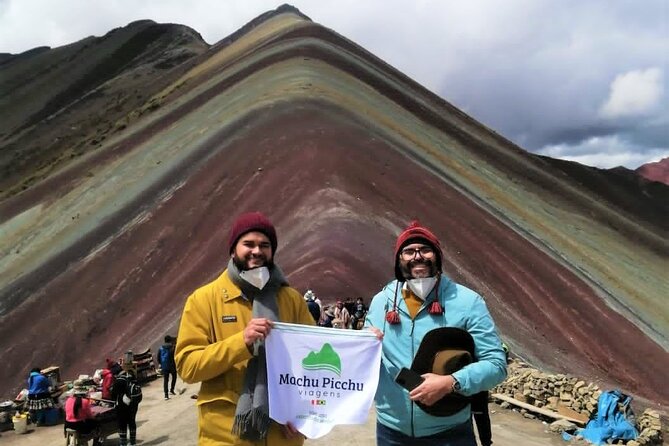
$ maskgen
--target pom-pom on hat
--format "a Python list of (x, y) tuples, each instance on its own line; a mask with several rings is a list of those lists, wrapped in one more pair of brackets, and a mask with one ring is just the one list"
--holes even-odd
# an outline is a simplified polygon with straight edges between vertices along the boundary
[(256, 231), (263, 233), (269, 238), (273, 256), (276, 252), (277, 248), (277, 238), (275, 228), (268, 218), (259, 212), (251, 212), (249, 213), (245, 213), (239, 216), (232, 226), (229, 237), (229, 253), (232, 254), (238, 240), (245, 234), (249, 232)]
[(405, 230), (398, 236), (395, 247), (395, 276), (399, 282), (404, 282), (405, 280), (399, 266), (399, 254), (402, 248), (412, 243), (423, 242), (432, 246), (435, 252), (436, 259), (435, 264), (439, 273), (442, 269), (442, 251), (438, 238), (426, 227), (421, 225), (418, 220), (413, 220)]

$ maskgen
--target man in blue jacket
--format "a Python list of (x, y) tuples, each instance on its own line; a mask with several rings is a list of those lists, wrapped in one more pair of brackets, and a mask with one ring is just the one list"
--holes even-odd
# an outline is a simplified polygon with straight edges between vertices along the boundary
[[(442, 251), (437, 237), (427, 228), (414, 221), (399, 235), (395, 247), (395, 279), (386, 285), (372, 300), (365, 325), (380, 330), (383, 334), (382, 362), (376, 399), (377, 421), (377, 446), (408, 445), (477, 446), (472, 427), (470, 405), (450, 416), (434, 416), (422, 410), (417, 403), (430, 407), (453, 391), (467, 397), (489, 389), (506, 379), (505, 355), (493, 321), (483, 299), (475, 292), (450, 280), (442, 272)], [(426, 333), (439, 327), (453, 327), (465, 330), (473, 337), (476, 361), (449, 375), (426, 373), (422, 375), (424, 381), (410, 393), (394, 381), (402, 367), (410, 368), (416, 352)]]
[(165, 343), (160, 348), (158, 354), (162, 375), (163, 375), (164, 399), (169, 401), (168, 386), (168, 382), (171, 375), (171, 385), (169, 389), (170, 394), (175, 395), (176, 375), (176, 367), (174, 355), (174, 340), (170, 335), (166, 335), (164, 338)]

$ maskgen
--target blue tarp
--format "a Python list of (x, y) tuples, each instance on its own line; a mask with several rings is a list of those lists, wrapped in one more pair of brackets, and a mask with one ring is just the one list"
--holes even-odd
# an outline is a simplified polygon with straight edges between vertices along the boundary
[[(638, 438), (638, 433), (632, 422), (627, 419), (628, 407), (631, 401), (631, 397), (624, 395), (618, 390), (602, 392), (599, 398), (597, 411), (595, 419), (591, 419), (583, 429), (578, 429), (574, 435), (581, 436), (590, 442), (599, 445), (606, 444), (607, 440), (615, 440), (619, 439), (628, 440), (632, 440)], [(562, 437), (566, 440), (570, 440), (573, 436), (565, 432)]]

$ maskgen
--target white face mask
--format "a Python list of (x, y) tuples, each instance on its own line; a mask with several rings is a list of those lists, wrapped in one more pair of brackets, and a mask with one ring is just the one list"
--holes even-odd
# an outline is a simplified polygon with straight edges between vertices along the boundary
[(252, 285), (261, 290), (262, 290), (267, 283), (270, 277), (269, 271), (267, 267), (263, 266), (263, 267), (256, 268), (249, 270), (240, 272), (240, 277)]
[(437, 281), (437, 277), (428, 277), (426, 278), (409, 279), (407, 282), (407, 285), (415, 295), (419, 298), (424, 301), (430, 293), (434, 287)]

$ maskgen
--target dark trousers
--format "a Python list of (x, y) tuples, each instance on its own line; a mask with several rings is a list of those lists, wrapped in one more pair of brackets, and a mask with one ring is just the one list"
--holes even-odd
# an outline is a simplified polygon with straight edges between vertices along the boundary
[(489, 414), (488, 401), (489, 393), (486, 391), (472, 396), (472, 400), (471, 407), (473, 418), (476, 424), (476, 427), (480, 441), (482, 446), (491, 446), (492, 442), (491, 422)]
[(172, 393), (174, 393), (176, 382), (176, 371), (164, 371), (162, 372), (163, 376), (163, 380), (164, 394), (167, 399), (168, 395), (168, 386), (169, 377), (172, 376), (171, 385), (169, 389)]
[(476, 442), (471, 422), (466, 422), (450, 429), (436, 434), (424, 437), (412, 437), (387, 427), (377, 422), (376, 436), (377, 440), (377, 446), (476, 446)]
[(92, 419), (88, 419), (84, 420), (75, 422), (71, 422), (65, 421), (64, 429), (72, 429), (82, 434), (88, 434), (92, 432), (97, 428), (99, 424), (96, 420)]
[(489, 414), (487, 410), (481, 413), (474, 413), (473, 417), (476, 423), (477, 432), (482, 446), (492, 446), (491, 431), (491, 424)]
[(126, 405), (122, 403), (117, 405), (117, 415), (119, 431), (119, 437), (120, 439), (119, 446), (127, 446), (128, 436), (130, 445), (136, 445), (136, 416), (138, 409), (138, 404)]

